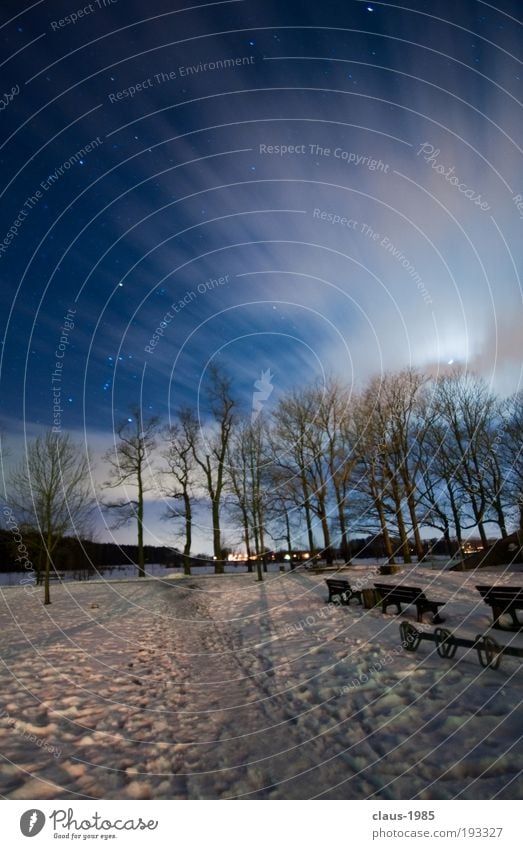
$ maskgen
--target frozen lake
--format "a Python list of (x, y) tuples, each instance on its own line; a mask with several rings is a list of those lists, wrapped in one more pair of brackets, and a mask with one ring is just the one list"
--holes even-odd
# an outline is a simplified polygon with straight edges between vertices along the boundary
[[(137, 565), (119, 565), (115, 566), (100, 567), (99, 572), (94, 572), (90, 575), (89, 580), (102, 579), (127, 579), (137, 577)], [(183, 567), (167, 567), (162, 564), (145, 564), (145, 571), (147, 576), (160, 578), (173, 574), (183, 574)], [(20, 586), (27, 582), (28, 572), (6, 572), (0, 574), (0, 586)], [(242, 564), (232, 562), (225, 565), (225, 574), (238, 574), (247, 573), (247, 567)], [(84, 572), (66, 571), (62, 580), (66, 582), (84, 580)], [(214, 565), (210, 564), (193, 567), (194, 575), (214, 574)], [(267, 568), (269, 572), (280, 572), (280, 564), (270, 563)]]

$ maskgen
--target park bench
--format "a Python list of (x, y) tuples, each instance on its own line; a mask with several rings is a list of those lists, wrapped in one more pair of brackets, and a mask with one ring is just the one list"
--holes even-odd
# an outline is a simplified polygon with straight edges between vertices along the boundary
[[(496, 629), (505, 630), (519, 630), (523, 628), (523, 623), (519, 621), (516, 611), (523, 610), (523, 588), (519, 587), (493, 586), (476, 586), (486, 604), (492, 608), (493, 622), (492, 627)], [(509, 614), (512, 619), (512, 626), (508, 626), (502, 625), (500, 619), (503, 614)]]
[(408, 605), (415, 604), (417, 611), (417, 621), (422, 623), (424, 612), (432, 612), (434, 615), (434, 622), (439, 623), (444, 621), (439, 614), (439, 607), (443, 606), (445, 602), (437, 602), (428, 600), (425, 595), (422, 589), (415, 587), (401, 586), (391, 586), (386, 584), (376, 583), (374, 585), (377, 591), (382, 608), (382, 613), (385, 614), (388, 606), (395, 604), (397, 609), (397, 613), (400, 614), (402, 604)]
[[(49, 576), (49, 580), (52, 581), (58, 580), (60, 581), (64, 579), (66, 573), (62, 572), (50, 571)], [(43, 573), (38, 573), (37, 578), (37, 585), (42, 585), (44, 582), (44, 577), (45, 577)]]
[(328, 603), (332, 601), (335, 596), (339, 597), (342, 604), (350, 604), (351, 598), (356, 598), (361, 605), (361, 591), (353, 590), (347, 580), (337, 579), (326, 579), (326, 582), (329, 593)]

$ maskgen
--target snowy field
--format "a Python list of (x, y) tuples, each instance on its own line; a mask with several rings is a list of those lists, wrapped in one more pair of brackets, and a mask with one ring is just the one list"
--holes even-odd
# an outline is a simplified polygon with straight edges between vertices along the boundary
[[(89, 575), (88, 580), (100, 578), (107, 580), (132, 578), (136, 577), (137, 569), (135, 564), (108, 566), (100, 567), (100, 570)], [(184, 572), (182, 567), (168, 567), (162, 564), (145, 564), (145, 572), (147, 576), (163, 578), (172, 575), (180, 575)], [(27, 581), (27, 572), (8, 572), (0, 573), (0, 586), (17, 586)], [(242, 563), (230, 562), (225, 564), (225, 574), (239, 574), (248, 572), (247, 566)], [(67, 582), (86, 579), (83, 571), (70, 570), (60, 574), (62, 579)], [(201, 566), (193, 566), (193, 571), (198, 575), (214, 574), (215, 570), (213, 563), (207, 563)], [(268, 563), (268, 572), (279, 571), (279, 564)]]
[[(431, 643), (423, 642), (415, 655), (402, 650), (398, 622), (416, 620), (412, 607), (401, 617), (365, 610), (354, 602), (349, 608), (326, 604), (325, 576), (299, 572), (270, 572), (261, 585), (249, 574), (52, 585), (52, 606), (43, 607), (41, 587), (34, 593), (15, 587), (1, 589), (0, 628), (0, 794), (9, 799), (93, 798), (152, 799), (250, 798), (255, 799), (451, 799), (521, 798), (522, 660), (505, 657), (499, 670), (482, 669), (475, 652), (459, 649), (453, 661), (438, 658)], [(471, 573), (438, 572), (429, 567), (406, 567), (401, 575), (378, 579), (375, 566), (362, 565), (343, 572), (357, 587), (371, 586), (376, 579), (424, 586), (430, 599), (445, 601), (445, 627), (468, 638), (489, 630), (490, 612), (474, 588), (476, 583), (521, 585), (521, 575), (496, 570)], [(523, 633), (492, 631), (496, 641), (523, 647)]]

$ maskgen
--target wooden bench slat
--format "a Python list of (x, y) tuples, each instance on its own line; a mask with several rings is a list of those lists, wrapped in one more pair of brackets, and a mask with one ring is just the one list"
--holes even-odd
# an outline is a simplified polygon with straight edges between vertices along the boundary
[(381, 597), (382, 611), (385, 615), (388, 606), (392, 604), (396, 605), (398, 614), (401, 614), (401, 604), (415, 604), (417, 611), (417, 621), (422, 623), (424, 612), (432, 612), (434, 615), (434, 621), (439, 622), (443, 621), (439, 613), (439, 607), (443, 606), (445, 602), (438, 602), (427, 599), (423, 590), (417, 587), (397, 586), (392, 586), (387, 584), (375, 583), (375, 587)]

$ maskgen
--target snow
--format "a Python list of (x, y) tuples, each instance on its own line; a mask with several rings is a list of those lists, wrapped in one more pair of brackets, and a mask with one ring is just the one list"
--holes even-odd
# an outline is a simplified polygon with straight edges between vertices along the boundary
[[(382, 799), (517, 798), (521, 791), (521, 659), (504, 657), (499, 670), (481, 668), (475, 652), (460, 648), (452, 661), (438, 658), (432, 643), (422, 642), (416, 654), (403, 651), (398, 622), (416, 620), (412, 607), (399, 617), (358, 606), (326, 605), (325, 576), (300, 569), (293, 572), (270, 571), (261, 584), (251, 574), (178, 576), (137, 580), (52, 584), (52, 606), (42, 606), (42, 589), (4, 588), (0, 596), (0, 752), (0, 792), (9, 799), (93, 798), (152, 799), (246, 798), (259, 799)], [(377, 577), (375, 564), (364, 563), (339, 573), (356, 587), (371, 586), (376, 580), (422, 586), (430, 599), (445, 601), (445, 628), (468, 638), (488, 631), (492, 615), (474, 587), (479, 583), (521, 584), (521, 576), (497, 569), (462, 574), (421, 566), (405, 567), (400, 575)], [(497, 642), (523, 647), (523, 633), (491, 631)], [(425, 630), (433, 629), (428, 613)]]

